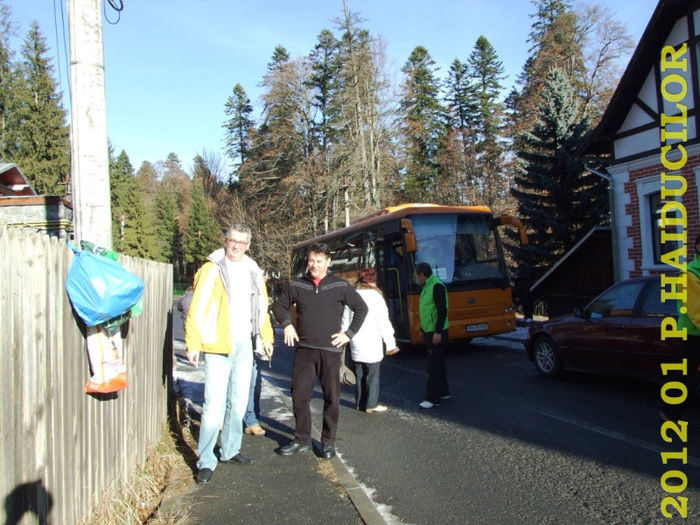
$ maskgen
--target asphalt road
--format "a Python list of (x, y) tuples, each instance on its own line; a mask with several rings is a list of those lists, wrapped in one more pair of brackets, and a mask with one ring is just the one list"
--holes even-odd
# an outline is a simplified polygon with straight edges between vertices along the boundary
[[(383, 360), (381, 402), (391, 408), (384, 414), (366, 414), (354, 410), (354, 389), (344, 386), (337, 447), (345, 464), (368, 491), (387, 522), (423, 524), (602, 524), (700, 523), (700, 412), (696, 405), (688, 414), (688, 437), (685, 445), (675, 434), (669, 443), (662, 440), (658, 386), (630, 379), (584, 374), (569, 374), (562, 380), (541, 379), (519, 343), (502, 338), (481, 338), (466, 346), (450, 348), (447, 359), (452, 398), (433, 410), (419, 409), (426, 379), (424, 354), (408, 350)], [(288, 396), (293, 351), (278, 341), (271, 368), (262, 369), (264, 378)], [(672, 519), (665, 518), (659, 509), (664, 496), (687, 498), (688, 518), (682, 521), (671, 506)], [(671, 459), (664, 466), (661, 452), (677, 452), (687, 447), (687, 463)], [(314, 422), (320, 426), (322, 399), (313, 399)], [(180, 318), (175, 318), (175, 339), (181, 338)], [(689, 481), (686, 489), (672, 494), (683, 478)]]

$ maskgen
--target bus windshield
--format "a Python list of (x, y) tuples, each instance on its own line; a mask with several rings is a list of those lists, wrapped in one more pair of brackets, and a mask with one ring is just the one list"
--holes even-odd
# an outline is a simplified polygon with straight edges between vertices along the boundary
[(442, 214), (440, 215), (416, 215), (411, 217), (417, 241), (416, 261), (429, 263), (437, 277), (446, 284), (466, 284), (472, 281), (488, 279), (507, 280), (505, 266), (499, 263), (502, 259), (499, 255), (500, 247), (498, 243), (495, 230), (491, 228), (492, 220), (490, 216), (479, 214)]

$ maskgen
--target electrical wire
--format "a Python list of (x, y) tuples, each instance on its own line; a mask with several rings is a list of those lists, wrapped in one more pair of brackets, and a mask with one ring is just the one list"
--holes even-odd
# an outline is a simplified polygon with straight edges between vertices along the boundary
[(120, 20), (121, 15), (121, 11), (124, 9), (123, 0), (106, 0), (106, 3), (117, 13), (117, 17), (115, 21), (111, 21), (108, 16), (105, 3), (103, 6), (103, 10), (105, 19), (109, 24), (114, 25), (118, 24)]
[[(60, 89), (63, 93), (63, 75), (61, 67), (61, 54), (60, 49), (63, 48), (63, 61), (65, 65), (67, 81), (67, 87), (68, 99), (67, 103), (69, 109), (71, 104), (71, 88), (70, 84), (69, 55), (66, 32), (66, 25), (64, 7), (64, 2), (60, 0), (54, 0), (54, 23), (56, 43), (56, 60), (59, 84)], [(57, 3), (59, 4), (60, 14), (60, 32), (59, 29), (57, 10)], [(59, 45), (60, 39), (62, 35), (63, 46)]]

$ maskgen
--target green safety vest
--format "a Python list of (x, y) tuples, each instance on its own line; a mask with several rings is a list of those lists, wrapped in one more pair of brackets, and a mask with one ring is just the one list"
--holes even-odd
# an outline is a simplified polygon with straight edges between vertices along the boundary
[[(444, 326), (441, 330), (436, 330), (437, 317), (438, 313), (433, 296), (433, 290), (436, 285), (445, 286), (433, 273), (425, 282), (421, 291), (419, 303), (419, 313), (422, 332), (431, 332), (448, 330), (449, 322), (446, 315)], [(445, 289), (446, 304), (446, 308), (449, 309), (447, 292)]]

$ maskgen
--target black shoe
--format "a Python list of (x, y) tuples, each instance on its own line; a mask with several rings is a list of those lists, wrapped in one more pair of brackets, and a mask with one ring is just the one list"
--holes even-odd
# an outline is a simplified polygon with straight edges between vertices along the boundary
[(239, 453), (228, 459), (219, 459), (219, 462), (224, 463), (246, 464), (250, 464), (254, 462), (254, 459), (243, 455)]
[(198, 471), (196, 478), (196, 484), (206, 484), (211, 480), (213, 473), (212, 469), (207, 468), (203, 468)]
[(329, 459), (335, 456), (336, 454), (334, 444), (325, 444), (322, 448), (322, 456), (327, 459)]
[(309, 451), (311, 447), (307, 444), (305, 445), (295, 442), (297, 441), (292, 441), (291, 443), (279, 449), (279, 454), (285, 456), (290, 456), (295, 454), (301, 452)]

